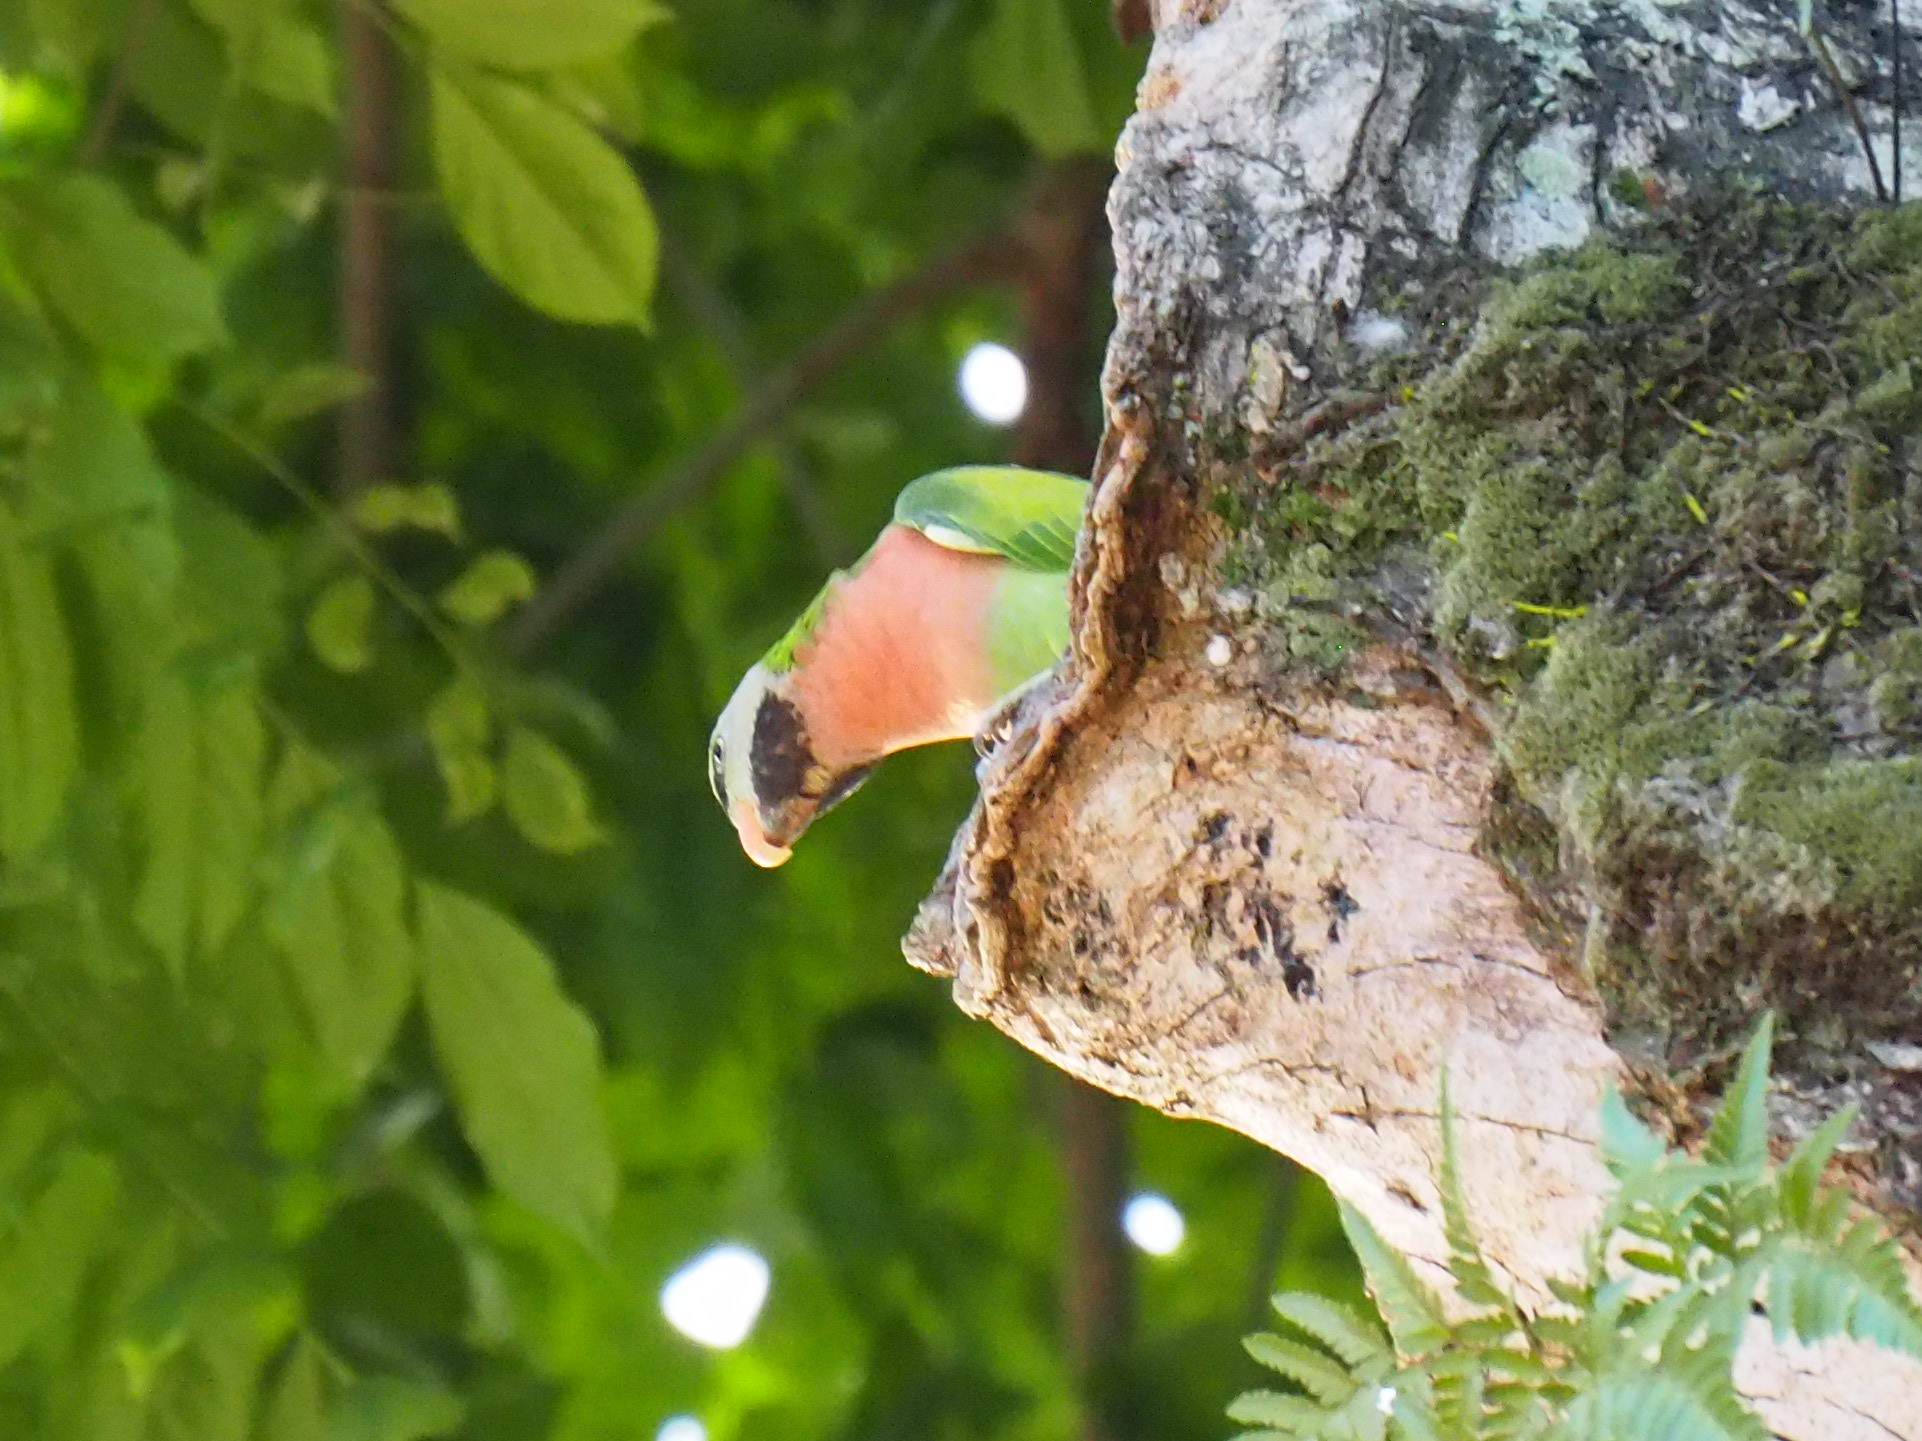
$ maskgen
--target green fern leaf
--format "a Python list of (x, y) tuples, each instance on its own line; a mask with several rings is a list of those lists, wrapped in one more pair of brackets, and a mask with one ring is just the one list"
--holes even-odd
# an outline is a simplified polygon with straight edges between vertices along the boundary
[(1495, 1308), (1512, 1317), (1512, 1301), (1499, 1286), (1474, 1235), (1461, 1178), (1456, 1116), (1445, 1071), (1441, 1080), (1439, 1112), (1442, 1145), (1438, 1180), (1445, 1236), (1450, 1248), (1450, 1272), (1461, 1298), (1473, 1305)]
[(1807, 1343), (1838, 1333), (1922, 1357), (1922, 1312), (1909, 1294), (1900, 1251), (1875, 1222), (1865, 1220), (1852, 1229), (1841, 1247), (1830, 1247), (1799, 1237), (1786, 1238), (1768, 1247), (1758, 1261), (1766, 1307), (1778, 1339), (1790, 1336)]
[(1505, 1375), (1530, 1386), (1537, 1386), (1555, 1379), (1558, 1372), (1540, 1356), (1532, 1352), (1505, 1349), (1488, 1351), (1483, 1361), (1491, 1373)]
[(1584, 1284), (1576, 1283), (1557, 1277), (1548, 1277), (1546, 1281), (1547, 1288), (1555, 1299), (1562, 1304), (1578, 1311), (1586, 1310), (1592, 1299), (1592, 1288)]
[(1447, 1384), (1460, 1382), (1479, 1374), (1485, 1369), (1482, 1355), (1477, 1351), (1463, 1346), (1451, 1346), (1447, 1349), (1423, 1359), (1420, 1364), (1420, 1371), (1445, 1388)]
[(1686, 1274), (1686, 1267), (1670, 1253), (1635, 1249), (1622, 1251), (1620, 1259), (1623, 1263), (1646, 1273), (1667, 1278), (1682, 1279)]
[[(1394, 1364), (1387, 1337), (1351, 1307), (1311, 1293), (1291, 1292), (1275, 1294), (1271, 1302), (1276, 1314), (1338, 1356), (1357, 1376), (1378, 1381)], [(1372, 1363), (1383, 1367), (1376, 1376), (1365, 1376), (1363, 1368)]]
[(1486, 1441), (1499, 1441), (1536, 1432), (1550, 1419), (1550, 1413), (1539, 1388), (1521, 1382), (1489, 1385), (1484, 1392), (1484, 1405), (1488, 1411), (1480, 1428), (1480, 1436)]
[(1586, 1335), (1584, 1323), (1580, 1317), (1542, 1316), (1534, 1319), (1530, 1326), (1538, 1340), (1544, 1345), (1571, 1353), (1579, 1353)]
[(1479, 1366), (1474, 1366), (1461, 1376), (1438, 1382), (1436, 1386), (1437, 1415), (1446, 1433), (1452, 1436), (1475, 1437), (1484, 1421), (1484, 1399), (1485, 1375)]
[(1226, 1408), (1229, 1419), (1238, 1423), (1272, 1428), (1286, 1435), (1318, 1435), (1330, 1415), (1330, 1409), (1304, 1397), (1270, 1390), (1252, 1390), (1239, 1396)]
[(1758, 1173), (1767, 1163), (1767, 1117), (1766, 1100), (1774, 1024), (1773, 1013), (1765, 1013), (1741, 1059), (1736, 1075), (1710, 1125), (1700, 1154), (1711, 1165), (1726, 1166), (1745, 1173)]
[(1605, 1091), (1602, 1103), (1599, 1141), (1604, 1162), (1617, 1178), (1658, 1165), (1669, 1152), (1664, 1142), (1632, 1113), (1618, 1090), (1611, 1083)]
[(1339, 1407), (1351, 1397), (1359, 1383), (1357, 1378), (1322, 1352), (1269, 1333), (1259, 1333), (1244, 1338), (1243, 1346), (1255, 1360), (1295, 1382), (1324, 1406)]
[(1442, 1420), (1436, 1411), (1433, 1398), (1419, 1376), (1407, 1376), (1393, 1391), (1390, 1414), (1399, 1441), (1455, 1441), (1443, 1428)]
[(1858, 1114), (1857, 1106), (1849, 1105), (1839, 1110), (1800, 1143), (1778, 1174), (1776, 1182), (1776, 1202), (1784, 1219), (1791, 1227), (1801, 1227), (1811, 1218), (1825, 1167)]
[(1721, 1384), (1728, 1395), (1701, 1394), (1698, 1388), (1670, 1375), (1646, 1369), (1636, 1374), (1609, 1376), (1576, 1398), (1549, 1434), (1556, 1441), (1684, 1441), (1766, 1441), (1766, 1431), (1755, 1417), (1744, 1410), (1724, 1377)]
[(1340, 1202), (1339, 1215), (1343, 1229), (1359, 1261), (1398, 1351), (1404, 1356), (1419, 1357), (1439, 1349), (1448, 1339), (1448, 1326), (1437, 1295), (1418, 1278), (1407, 1260), (1385, 1241), (1361, 1213), (1346, 1202)]
[(1518, 1324), (1513, 1317), (1497, 1313), (1468, 1319), (1455, 1325), (1451, 1339), (1454, 1345), (1474, 1348), (1478, 1351), (1498, 1346), (1517, 1333)]

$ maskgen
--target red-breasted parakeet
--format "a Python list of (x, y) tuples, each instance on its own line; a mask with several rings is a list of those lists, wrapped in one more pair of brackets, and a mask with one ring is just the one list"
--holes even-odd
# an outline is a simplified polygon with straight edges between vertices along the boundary
[(750, 858), (764, 867), (778, 866), (815, 817), (853, 792), (885, 755), (908, 747), (971, 736), (1010, 694), (1057, 662), (1068, 641), (1067, 582), (1088, 485), (1075, 477), (1008, 466), (977, 466), (941, 470), (912, 481), (897, 498), (892, 521), (852, 569), (835, 572), (791, 628), (746, 674), (714, 726), (709, 750), (710, 782)]

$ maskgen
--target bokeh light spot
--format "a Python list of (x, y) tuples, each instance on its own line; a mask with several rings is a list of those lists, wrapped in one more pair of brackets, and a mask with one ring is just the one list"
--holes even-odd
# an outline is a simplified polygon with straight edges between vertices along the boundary
[(713, 1247), (692, 1259), (669, 1278), (659, 1295), (663, 1315), (675, 1329), (701, 1345), (725, 1350), (741, 1344), (751, 1331), (769, 1292), (770, 1269), (764, 1257), (747, 1247), (730, 1243)]
[(965, 404), (980, 419), (994, 425), (1009, 425), (1019, 418), (1025, 408), (1028, 391), (1027, 370), (1020, 357), (1007, 347), (991, 342), (983, 342), (972, 347), (963, 358), (959, 373), (959, 389)]
[(677, 1415), (668, 1418), (658, 1429), (655, 1441), (707, 1441), (706, 1428), (698, 1419), (690, 1415)]
[(1123, 1212), (1123, 1227), (1130, 1240), (1142, 1251), (1159, 1256), (1169, 1255), (1179, 1248), (1185, 1236), (1185, 1222), (1180, 1212), (1168, 1198), (1159, 1194), (1143, 1192), (1130, 1199)]

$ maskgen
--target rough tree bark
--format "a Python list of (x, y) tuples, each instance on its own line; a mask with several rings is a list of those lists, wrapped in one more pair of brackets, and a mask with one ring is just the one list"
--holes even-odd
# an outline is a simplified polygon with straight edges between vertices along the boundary
[[(1776, 1118), (1786, 1138), (1851, 1098), (1865, 1114), (1838, 1174), (1913, 1243), (1922, 1195), (1922, 729), (1922, 488), (1907, 360), (1922, 331), (1890, 329), (1922, 295), (1922, 232), (1848, 218), (1897, 190), (1888, 9), (1833, 0), (1804, 35), (1794, 0), (1165, 0), (1111, 196), (1118, 316), (1103, 383), (1109, 423), (1075, 580), (1074, 653), (982, 768), (982, 797), (905, 945), (913, 963), (954, 978), (956, 1001), (1080, 1078), (1166, 1111), (1226, 1123), (1311, 1168), (1439, 1279), (1436, 1103), (1444, 1067), (1461, 1116), (1466, 1188), (1488, 1250), (1528, 1303), (1546, 1300), (1545, 1278), (1574, 1271), (1607, 1184), (1594, 1144), (1600, 1092), (1617, 1083), (1686, 1142), (1756, 1011), (1775, 1005), (1789, 1034)], [(1759, 1326), (1740, 1379), (1783, 1437), (1922, 1437), (1922, 1367), (1844, 1346), (1778, 1351)], [(1499, 285), (1534, 260), (1532, 288)]]

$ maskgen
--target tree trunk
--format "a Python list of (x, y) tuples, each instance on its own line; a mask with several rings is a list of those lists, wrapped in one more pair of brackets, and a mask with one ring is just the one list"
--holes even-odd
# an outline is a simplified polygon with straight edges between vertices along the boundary
[[(1922, 1164), (1922, 484), (1908, 366), (1922, 318), (1922, 223), (1856, 213), (1896, 195), (1894, 39), (1885, 10), (1833, 2), (1804, 36), (1794, 1), (1413, 5), (1352, 0), (1165, 0), (1111, 197), (1119, 318), (1103, 378), (1109, 425), (1074, 585), (1074, 653), (982, 768), (982, 797), (905, 946), (916, 965), (954, 978), (956, 1001), (1080, 1078), (1166, 1111), (1226, 1123), (1314, 1170), (1439, 1281), (1437, 1098), (1444, 1069), (1460, 1116), (1466, 1190), (1486, 1248), (1530, 1306), (1574, 1271), (1608, 1185), (1595, 1148), (1599, 1096), (1615, 1083), (1687, 1141), (1760, 1008), (1782, 1014), (1777, 1125), (1790, 1139), (1850, 1099), (1864, 1112), (1836, 1175), (1914, 1242)], [(1922, 1368), (1864, 1348), (1774, 1349), (1762, 1330), (1742, 1358), (1742, 1386), (1783, 1437), (1922, 1437)]]

